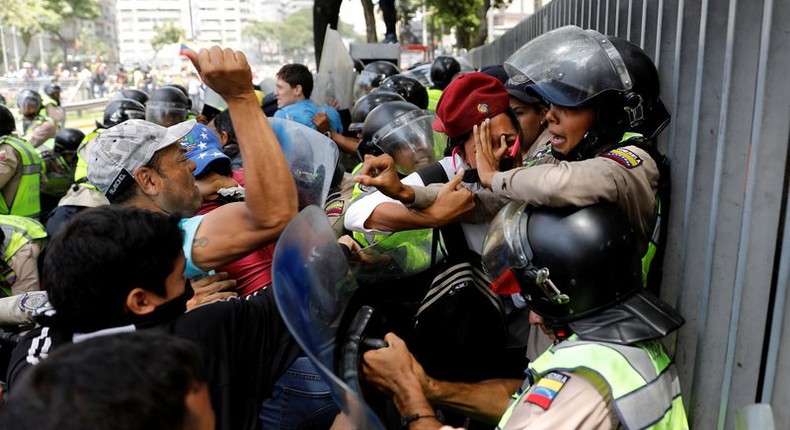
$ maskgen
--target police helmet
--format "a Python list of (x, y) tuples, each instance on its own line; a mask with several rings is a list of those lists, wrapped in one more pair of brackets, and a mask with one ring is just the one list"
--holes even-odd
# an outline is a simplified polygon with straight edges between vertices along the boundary
[(431, 67), (430, 74), (431, 80), (436, 88), (444, 90), (450, 82), (461, 70), (460, 63), (454, 58), (450, 56), (439, 56), (434, 61)]
[(61, 92), (61, 88), (58, 84), (54, 83), (49, 83), (45, 85), (44, 89), (44, 93), (49, 96), (52, 97), (55, 93), (59, 93)]
[(146, 109), (142, 104), (132, 99), (122, 98), (110, 102), (105, 109), (102, 123), (96, 122), (97, 127), (102, 128), (109, 128), (119, 124), (130, 119), (146, 119)]
[(165, 87), (172, 87), (177, 89), (186, 97), (188, 105), (188, 109), (191, 109), (191, 99), (189, 98), (189, 94), (187, 90), (183, 85), (175, 83), (169, 83), (162, 86)]
[(400, 73), (400, 69), (394, 64), (387, 61), (379, 60), (366, 65), (363, 70), (355, 80), (354, 95), (355, 100), (364, 95), (370, 92), (375, 88), (379, 87), (382, 81), (386, 78)]
[(421, 109), (427, 109), (429, 100), (427, 90), (419, 81), (414, 78), (400, 74), (388, 77), (384, 80), (379, 87), (382, 90), (388, 90), (399, 94), (407, 101), (415, 105)]
[(64, 153), (75, 152), (84, 139), (86, 135), (78, 129), (72, 128), (62, 128), (56, 133), (54, 144), (54, 151), (61, 154)]
[(146, 120), (168, 127), (186, 120), (189, 103), (187, 96), (182, 93), (179, 89), (171, 86), (163, 86), (155, 91), (151, 96), (146, 106)]
[[(603, 337), (628, 343), (662, 336), (682, 324), (682, 317), (642, 288), (641, 259), (644, 241), (617, 207), (608, 203), (579, 208), (573, 207), (558, 208), (536, 207), (513, 201), (505, 206), (491, 223), (483, 246), (482, 261), (487, 274), (493, 279), (492, 288), (499, 293), (520, 293), (530, 309), (543, 317), (547, 324), (559, 335), (565, 326), (577, 332), (593, 333), (596, 339)], [(642, 321), (634, 327), (619, 327), (612, 331), (611, 324), (597, 324), (604, 327), (592, 328), (588, 319), (611, 310), (624, 316), (622, 320)], [(642, 309), (647, 302), (658, 309)]]
[(354, 132), (361, 131), (364, 125), (365, 119), (372, 110), (383, 103), (393, 101), (406, 101), (403, 97), (397, 93), (377, 89), (359, 98), (354, 104), (351, 110), (351, 123), (347, 130)]
[(565, 26), (545, 34), (529, 42), (509, 57), (504, 64), (513, 82), (517, 84), (531, 79), (534, 83), (531, 87), (550, 103), (565, 107), (600, 106), (593, 135), (618, 141), (625, 131), (640, 131), (648, 140), (657, 136), (669, 121), (670, 115), (659, 97), (659, 85), (658, 74), (654, 64), (643, 50), (627, 41), (614, 37), (607, 37), (593, 30), (584, 30), (575, 26)]
[(432, 112), (418, 108), (415, 104), (404, 101), (393, 101), (384, 103), (372, 110), (365, 120), (362, 133), (362, 138), (357, 149), (359, 157), (363, 161), (366, 154), (379, 155), (386, 153), (393, 157), (397, 169), (402, 175), (407, 175), (422, 167), (426, 166), (435, 161), (434, 138), (432, 124), (436, 117)]
[(121, 91), (121, 98), (125, 98), (134, 100), (144, 105), (148, 102), (149, 98), (148, 94), (141, 90), (132, 88), (133, 89), (126, 89)]
[(17, 105), (21, 113), (28, 116), (33, 115), (39, 112), (42, 106), (42, 99), (39, 93), (30, 89), (25, 89), (18, 94), (16, 99)]
[(16, 128), (16, 122), (14, 117), (10, 110), (4, 105), (0, 105), (0, 136), (4, 136), (12, 133)]

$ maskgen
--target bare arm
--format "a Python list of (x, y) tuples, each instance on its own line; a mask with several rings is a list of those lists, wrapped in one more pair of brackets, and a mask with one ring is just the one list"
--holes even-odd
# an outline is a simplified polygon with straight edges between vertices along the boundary
[(246, 196), (244, 203), (227, 204), (207, 214), (196, 232), (192, 255), (194, 263), (203, 270), (215, 268), (233, 261), (276, 240), (281, 232), (297, 211), (296, 189), (287, 162), (274, 133), (259, 106), (253, 89), (250, 67), (243, 53), (229, 49), (223, 50), (216, 46), (208, 50), (202, 49), (199, 54), (191, 50), (186, 51), (206, 84), (223, 97), (227, 103), (232, 122), (237, 125), (236, 134), (244, 163)]
[[(487, 422), (496, 423), (507, 408), (511, 396), (523, 383), (519, 380), (491, 380), (474, 383), (462, 383), (437, 381), (428, 377), (421, 366), (411, 354), (403, 341), (391, 332), (385, 338), (389, 346), (378, 350), (369, 351), (364, 354), (364, 371), (366, 379), (382, 391), (393, 396), (393, 400), (402, 416), (417, 414), (424, 415), (433, 415), (431, 404), (445, 406)], [(430, 419), (419, 419), (410, 428), (438, 429), (441, 425)]]

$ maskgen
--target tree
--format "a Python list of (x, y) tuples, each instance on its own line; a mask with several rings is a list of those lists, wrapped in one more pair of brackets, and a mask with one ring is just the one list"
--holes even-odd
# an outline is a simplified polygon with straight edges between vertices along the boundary
[[(68, 56), (68, 47), (73, 44), (78, 34), (77, 28), (78, 20), (91, 20), (99, 17), (99, 11), (98, 0), (39, 0), (47, 10), (54, 12), (60, 18), (48, 23), (42, 23), (42, 28), (56, 36), (60, 40), (63, 51), (63, 55), (64, 61)], [(75, 39), (67, 39), (64, 35), (63, 29), (69, 24), (72, 25), (72, 33)]]
[(248, 25), (242, 29), (242, 34), (246, 39), (256, 41), (257, 54), (262, 61), (270, 51), (268, 47), (279, 42), (280, 23), (270, 22), (255, 21), (250, 21)]
[(0, 3), (0, 25), (4, 26), (15, 27), (24, 45), (24, 50), (22, 54), (23, 59), (27, 56), (32, 38), (37, 34), (44, 31), (45, 26), (50, 26), (55, 25), (61, 22), (60, 17), (53, 11), (48, 9), (42, 0), (2, 0)]
[(426, 0), (437, 20), (445, 27), (454, 29), (458, 48), (470, 49), (483, 44), (487, 38), (488, 30), (485, 17), (491, 7), (498, 8), (506, 7), (512, 0)]
[(173, 22), (166, 22), (162, 25), (156, 24), (153, 26), (154, 36), (151, 40), (150, 43), (154, 51), (154, 60), (158, 53), (165, 45), (169, 44), (176, 43), (185, 36), (185, 31)]

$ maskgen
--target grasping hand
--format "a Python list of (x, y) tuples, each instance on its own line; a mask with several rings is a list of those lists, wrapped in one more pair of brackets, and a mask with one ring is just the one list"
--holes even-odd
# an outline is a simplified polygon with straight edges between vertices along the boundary
[(414, 358), (403, 340), (393, 333), (388, 333), (384, 339), (388, 344), (387, 347), (371, 350), (364, 353), (363, 358), (363, 369), (366, 380), (370, 382), (380, 390), (388, 394), (394, 394), (403, 380), (408, 379), (413, 381), (416, 376), (413, 371), (413, 366)]
[(434, 203), (425, 210), (435, 222), (435, 226), (439, 227), (456, 221), (475, 207), (473, 194), (467, 189), (461, 185), (465, 171), (462, 169), (457, 172), (456, 176), (441, 188)]
[(331, 128), (329, 120), (327, 114), (323, 111), (318, 111), (312, 119), (313, 124), (314, 124), (319, 132), (324, 133), (329, 132)]
[(187, 311), (191, 310), (201, 305), (220, 300), (224, 300), (232, 297), (236, 297), (238, 293), (223, 291), (236, 286), (236, 280), (228, 277), (228, 272), (218, 272), (213, 275), (208, 276), (195, 281), (191, 282), (192, 287), (194, 291), (194, 295), (187, 303)]
[(411, 203), (414, 199), (414, 193), (412, 189), (401, 182), (395, 165), (394, 159), (388, 154), (384, 154), (379, 156), (366, 155), (362, 168), (354, 178), (354, 181), (366, 186), (371, 186), (375, 187), (385, 195), (389, 197), (405, 203)]
[(475, 151), (477, 171), (481, 182), (483, 186), (490, 188), (492, 179), (495, 172), (498, 171), (499, 163), (507, 150), (506, 136), (501, 136), (498, 147), (494, 148), (490, 133), (490, 119), (486, 119), (479, 125), (473, 126), (473, 132), (475, 140)]
[(215, 172), (211, 172), (196, 180), (196, 184), (200, 191), (202, 197), (204, 201), (214, 201), (219, 197), (217, 193), (218, 190), (224, 188), (231, 188), (240, 186), (237, 182), (230, 177), (221, 175)]

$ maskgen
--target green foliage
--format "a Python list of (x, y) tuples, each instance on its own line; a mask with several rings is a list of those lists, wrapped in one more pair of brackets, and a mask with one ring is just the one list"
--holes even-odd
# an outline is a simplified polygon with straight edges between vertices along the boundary
[(185, 31), (174, 23), (172, 22), (166, 22), (161, 25), (155, 24), (153, 28), (155, 35), (150, 41), (150, 43), (156, 54), (166, 45), (178, 42), (185, 35)]
[[(258, 42), (260, 52), (263, 44), (274, 43), (278, 46), (280, 53), (288, 57), (296, 57), (304, 54), (313, 49), (313, 25), (312, 8), (302, 8), (287, 17), (283, 23), (254, 21), (247, 25), (242, 31), (243, 36)], [(362, 36), (354, 34), (352, 25), (340, 22), (338, 30), (344, 37), (356, 36), (356, 39), (362, 39)]]
[(478, 34), (481, 28), (480, 18), (484, 19), (488, 10), (492, 6), (496, 8), (502, 8), (508, 6), (512, 0), (426, 0), (426, 4), (432, 12), (437, 28), (445, 28), (448, 33), (450, 28), (455, 29), (458, 47), (468, 49), (472, 48), (485, 39)]

